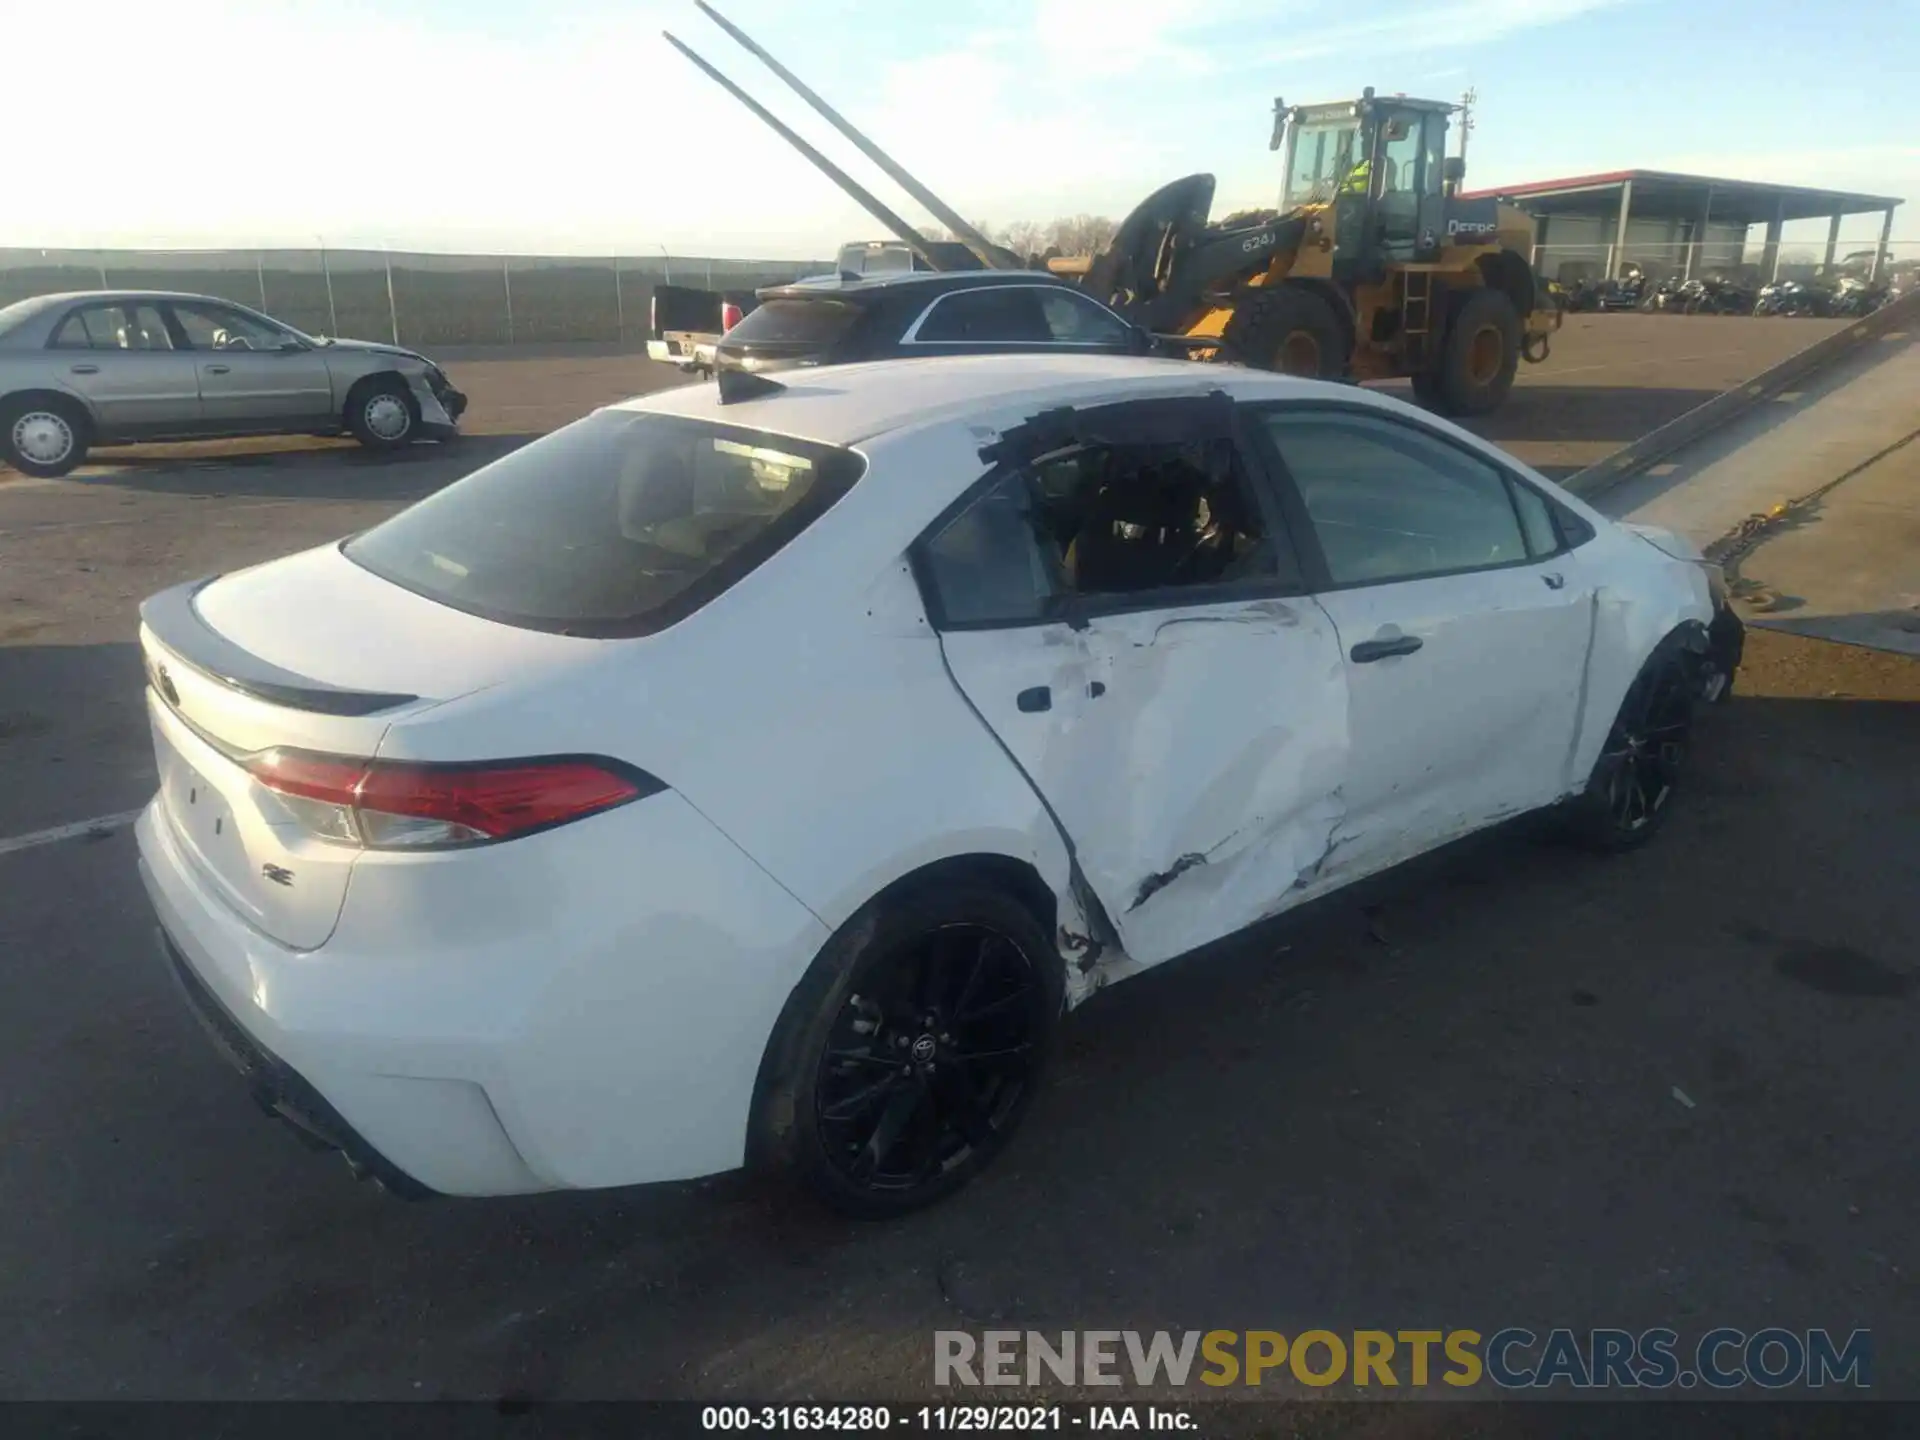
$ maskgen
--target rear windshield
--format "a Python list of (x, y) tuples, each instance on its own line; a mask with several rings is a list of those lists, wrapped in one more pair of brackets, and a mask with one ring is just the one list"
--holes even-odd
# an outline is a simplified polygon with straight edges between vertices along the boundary
[(825, 348), (849, 333), (862, 314), (859, 306), (838, 299), (810, 298), (768, 299), (737, 323), (726, 337), (728, 346), (770, 344)]
[(905, 245), (886, 245), (872, 246), (853, 244), (842, 248), (838, 262), (838, 269), (842, 272), (864, 275), (875, 275), (909, 273), (914, 269), (914, 255)]
[(599, 412), (519, 449), (344, 544), (347, 558), (386, 580), (454, 608), (525, 628), (594, 636), (649, 634), (684, 618), (767, 560), (851, 487), (865, 463), (853, 452), (760, 432), (676, 417), (610, 410)]

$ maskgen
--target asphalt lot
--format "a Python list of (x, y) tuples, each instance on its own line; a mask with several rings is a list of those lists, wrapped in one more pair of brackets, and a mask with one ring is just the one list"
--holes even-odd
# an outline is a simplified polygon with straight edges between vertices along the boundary
[[(0, 855), (0, 1398), (836, 1397), (925, 1393), (935, 1328), (1393, 1328), (1817, 1326), (1875, 1331), (1875, 1391), (1918, 1399), (1920, 1058), (1911, 1042), (1920, 940), (1920, 662), (1783, 634), (1755, 634), (1735, 702), (1709, 718), (1690, 795), (1652, 850), (1601, 862), (1514, 830), (1490, 835), (1100, 996), (1070, 1022), (1052, 1084), (1000, 1168), (948, 1205), (898, 1224), (844, 1224), (735, 1178), (644, 1191), (405, 1206), (363, 1185), (262, 1118), (194, 1026), (156, 960), (125, 829)], [(171, 582), (279, 555), (359, 528), (530, 433), (666, 374), (631, 356), (470, 361), (455, 372), (475, 396), (475, 437), (381, 463), (330, 447), (267, 455), (252, 447), (171, 448), (59, 483), (0, 476), (0, 839), (139, 806), (152, 785), (132, 627), (138, 599)], [(1579, 316), (1489, 431), (1539, 465), (1574, 467), (1825, 332), (1816, 323)]]

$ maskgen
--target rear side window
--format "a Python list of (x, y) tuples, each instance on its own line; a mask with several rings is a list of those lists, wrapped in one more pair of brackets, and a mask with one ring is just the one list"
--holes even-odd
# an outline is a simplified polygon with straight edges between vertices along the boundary
[(50, 344), (55, 349), (111, 349), (149, 351), (168, 351), (174, 348), (170, 334), (159, 312), (153, 306), (112, 304), (86, 307), (71, 313), (53, 335)]
[(588, 417), (518, 450), (346, 543), (347, 558), (393, 583), (459, 610), (525, 628), (607, 637), (653, 633), (692, 613), (771, 557), (853, 486), (865, 463), (850, 451), (758, 432), (681, 418), (608, 410)]
[(1055, 337), (1040, 303), (1038, 286), (995, 286), (949, 294), (936, 301), (919, 323), (912, 339), (922, 343), (1051, 343)]
[(859, 306), (832, 299), (791, 298), (766, 300), (738, 323), (727, 335), (728, 344), (768, 344), (805, 346), (824, 348), (837, 342), (851, 331), (862, 313)]
[(1128, 345), (1131, 336), (1126, 323), (1091, 299), (1063, 287), (1057, 290), (1039, 290), (1041, 307), (1053, 342), (1061, 344), (1111, 346), (1121, 350)]

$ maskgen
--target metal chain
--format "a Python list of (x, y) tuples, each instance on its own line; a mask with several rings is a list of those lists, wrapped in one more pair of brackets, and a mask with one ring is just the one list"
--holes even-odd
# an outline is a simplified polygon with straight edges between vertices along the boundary
[(1775, 505), (1765, 511), (1750, 515), (1704, 549), (1704, 558), (1721, 566), (1731, 588), (1739, 583), (1739, 563), (1775, 531), (1791, 523), (1805, 510), (1817, 504), (1843, 483), (1920, 437), (1920, 429), (1909, 433), (1810, 492)]

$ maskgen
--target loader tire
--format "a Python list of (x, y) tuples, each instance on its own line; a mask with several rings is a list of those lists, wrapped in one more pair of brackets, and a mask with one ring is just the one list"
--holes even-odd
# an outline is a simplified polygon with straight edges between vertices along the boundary
[(1522, 335), (1521, 322), (1511, 299), (1502, 291), (1489, 287), (1468, 291), (1455, 307), (1442, 346), (1432, 383), (1434, 407), (1450, 416), (1472, 416), (1490, 413), (1503, 403), (1511, 388), (1520, 358)]
[(1316, 379), (1336, 379), (1346, 374), (1348, 362), (1345, 329), (1327, 301), (1312, 290), (1284, 283), (1271, 290), (1254, 290), (1238, 303), (1222, 337), (1232, 358), (1252, 368)]

